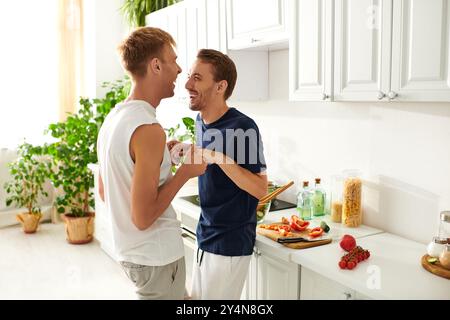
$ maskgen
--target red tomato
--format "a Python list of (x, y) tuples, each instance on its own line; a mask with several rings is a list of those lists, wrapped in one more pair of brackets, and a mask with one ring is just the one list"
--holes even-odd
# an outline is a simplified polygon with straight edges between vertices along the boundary
[(342, 260), (339, 262), (339, 266), (341, 269), (345, 269), (347, 265), (346, 261)]
[(350, 271), (351, 270), (356, 267), (356, 263), (352, 261), (351, 261), (347, 263), (347, 267)]

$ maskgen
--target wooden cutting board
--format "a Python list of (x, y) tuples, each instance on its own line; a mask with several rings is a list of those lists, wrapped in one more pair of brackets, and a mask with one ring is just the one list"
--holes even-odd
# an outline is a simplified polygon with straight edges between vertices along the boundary
[(432, 264), (427, 261), (430, 256), (427, 254), (422, 257), (421, 262), (423, 267), (428, 271), (438, 276), (448, 279), (450, 279), (450, 270), (443, 268), (438, 260), (435, 264)]
[[(332, 242), (331, 238), (320, 240), (319, 241), (309, 242), (282, 243), (285, 246), (294, 249), (304, 249), (317, 246), (328, 244)], [(257, 225), (257, 233), (261, 235), (265, 236), (276, 242), (281, 236), (278, 231), (260, 228)], [(308, 238), (308, 235), (311, 229), (307, 229), (304, 231), (299, 232), (297, 231), (290, 231), (293, 233), (292, 237), (303, 237)], [(270, 224), (273, 225), (283, 225), (280, 223)]]

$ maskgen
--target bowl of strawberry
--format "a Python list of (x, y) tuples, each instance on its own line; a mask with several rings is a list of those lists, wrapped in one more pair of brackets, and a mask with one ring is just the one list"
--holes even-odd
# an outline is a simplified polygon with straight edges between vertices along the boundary
[(344, 255), (341, 259), (338, 264), (341, 269), (346, 269), (351, 270), (355, 268), (357, 264), (366, 260), (371, 256), (369, 250), (366, 250), (359, 246), (356, 246), (356, 242), (355, 238), (349, 235), (345, 235), (341, 240), (340, 244), (341, 248), (348, 252), (348, 253)]

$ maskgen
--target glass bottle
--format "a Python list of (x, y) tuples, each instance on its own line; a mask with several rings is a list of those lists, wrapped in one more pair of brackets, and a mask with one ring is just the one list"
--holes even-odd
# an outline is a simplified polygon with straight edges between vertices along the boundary
[(299, 217), (304, 220), (311, 220), (312, 212), (312, 193), (309, 187), (309, 182), (304, 180), (303, 185), (303, 189), (298, 193), (297, 202), (297, 210), (299, 214)]
[(331, 190), (331, 205), (330, 212), (331, 216), (330, 217), (331, 221), (337, 223), (341, 223), (342, 215), (342, 203), (343, 181), (343, 176), (341, 175), (334, 175), (333, 177), (332, 175)]
[(342, 211), (342, 224), (348, 227), (359, 227), (362, 222), (362, 181), (360, 178), (360, 172), (355, 170), (345, 170), (344, 173), (343, 194)]
[(447, 239), (447, 241), (450, 245), (450, 211), (442, 211), (440, 215), (439, 234), (439, 238), (443, 239)]
[(326, 194), (321, 185), (321, 179), (316, 177), (315, 182), (315, 186), (312, 194), (312, 198), (313, 216), (316, 217), (325, 215), (325, 208)]

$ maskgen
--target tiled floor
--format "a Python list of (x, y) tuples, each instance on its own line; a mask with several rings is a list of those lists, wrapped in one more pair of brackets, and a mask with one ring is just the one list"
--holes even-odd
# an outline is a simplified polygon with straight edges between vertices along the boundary
[(41, 224), (37, 233), (29, 235), (22, 233), (20, 226), (0, 229), (0, 300), (8, 299), (71, 299), (135, 299), (134, 288), (118, 264), (102, 251), (97, 241), (82, 245), (72, 245), (67, 243), (65, 237), (64, 224)]

